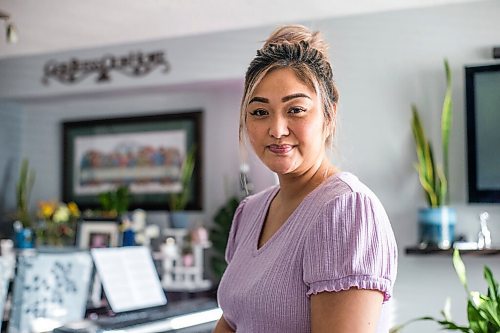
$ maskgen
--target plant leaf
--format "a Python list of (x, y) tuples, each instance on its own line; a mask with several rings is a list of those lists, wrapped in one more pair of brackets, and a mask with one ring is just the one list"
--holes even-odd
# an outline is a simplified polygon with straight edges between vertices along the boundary
[(433, 190), (433, 199), (434, 199), (433, 203), (430, 207), (437, 207), (440, 205), (439, 200), (439, 186), (438, 182), (436, 169), (434, 159), (434, 155), (432, 147), (429, 141), (427, 144), (426, 154), (427, 164), (426, 168), (428, 169), (428, 181), (431, 185)]
[(434, 189), (434, 167), (432, 157), (432, 150), (424, 132), (418, 111), (415, 105), (412, 105), (412, 132), (415, 140), (418, 163), (417, 172), (418, 170), (419, 180), (427, 196), (427, 201), (431, 207), (435, 207), (437, 204), (437, 200)]
[(396, 326), (390, 329), (389, 333), (397, 333), (402, 332), (402, 329), (408, 325), (414, 322), (419, 321), (433, 321), (437, 323), (442, 326), (442, 329), (459, 331), (462, 332), (466, 333), (470, 333), (470, 329), (471, 328), (467, 327), (460, 326), (450, 321), (446, 320), (440, 320), (433, 317), (427, 316), (423, 317), (421, 317), (410, 320), (402, 324)]
[(427, 195), (429, 205), (432, 207), (436, 207), (437, 205), (437, 197), (435, 193), (432, 184), (427, 180), (429, 179), (424, 178), (424, 172), (419, 172), (419, 179), (421, 184)]
[(437, 193), (439, 203), (438, 204), (439, 206), (446, 205), (447, 196), (448, 188), (448, 183), (445, 175), (442, 169), (438, 167), (437, 170), (438, 185), (436, 189)]
[[(444, 178), (448, 180), (449, 168), (449, 164), (448, 160), (449, 152), (449, 144), (451, 128), (452, 120), (452, 98), (451, 77), (451, 73), (448, 61), (449, 60), (445, 59), (444, 63), (446, 78), (446, 92), (442, 107), (441, 124), (442, 149), (443, 157), (443, 168)], [(445, 194), (445, 199), (442, 204), (448, 204), (448, 199)], [(446, 183), (446, 187), (448, 186)]]
[(449, 297), (447, 297), (445, 301), (445, 303), (444, 307), (441, 312), (445, 320), (451, 322), (451, 301)]
[(484, 277), (487, 283), (488, 287), (488, 295), (490, 298), (498, 303), (500, 303), (499, 286), (497, 281), (495, 280), (493, 275), (490, 269), (486, 266), (484, 268)]
[(470, 299), (467, 304), (467, 313), (470, 327), (474, 333), (488, 333), (486, 318), (483, 317), (480, 312), (474, 305)]
[(500, 328), (500, 319), (497, 310), (499, 304), (495, 301), (483, 296), (482, 298), (481, 296), (481, 302), (478, 308), (478, 309), (481, 314), (481, 316), (487, 319), (488, 326), (490, 326), (490, 328), (496, 328), (495, 332), (499, 330)]
[(434, 163), (432, 146), (429, 142), (425, 142), (424, 153), (424, 159), (423, 172), (420, 174), (423, 175), (423, 179), (421, 179), (421, 183), (429, 198), (429, 203), (431, 207), (438, 207), (439, 205), (438, 197), (436, 189), (435, 168)]
[(443, 329), (450, 330), (460, 331), (462, 332), (469, 333), (471, 328), (467, 327), (460, 326), (450, 321), (445, 320), (439, 321), (441, 320), (437, 320), (433, 319), (441, 325)]
[(196, 147), (193, 145), (188, 152), (182, 164), (181, 169), (180, 182), (182, 185), (182, 189), (180, 193), (169, 193), (169, 210), (174, 211), (179, 211), (184, 210), (188, 203), (191, 192), (190, 182), (194, 171), (196, 160)]
[(465, 266), (460, 256), (459, 250), (455, 249), (453, 253), (453, 265), (460, 281), (461, 283), (464, 287), (467, 293), (469, 296), (469, 292), (467, 284), (466, 271)]

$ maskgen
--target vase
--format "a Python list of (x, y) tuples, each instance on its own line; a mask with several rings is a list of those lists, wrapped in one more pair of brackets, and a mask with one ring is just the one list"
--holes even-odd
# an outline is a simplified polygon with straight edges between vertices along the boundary
[(34, 246), (34, 234), (32, 229), (30, 228), (24, 228), (24, 227), (20, 229), (15, 231), (15, 247), (19, 249), (33, 248)]
[(456, 212), (454, 208), (443, 206), (444, 207), (430, 208), (421, 208), (418, 212), (419, 238), (420, 245), (424, 247), (435, 246), (444, 249), (450, 248), (454, 240), (454, 233), (456, 221)]
[(184, 211), (172, 211), (174, 212), (170, 212), (170, 226), (173, 228), (187, 228), (189, 224), (188, 214)]
[(66, 222), (56, 223), (50, 220), (40, 220), (36, 228), (36, 247), (66, 247), (75, 245), (75, 238), (74, 240), (75, 233), (74, 231), (76, 222), (70, 221)]

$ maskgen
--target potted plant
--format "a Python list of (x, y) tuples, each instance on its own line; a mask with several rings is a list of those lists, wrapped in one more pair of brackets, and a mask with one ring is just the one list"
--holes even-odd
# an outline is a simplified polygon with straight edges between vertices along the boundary
[(14, 224), (16, 247), (21, 248), (29, 248), (33, 247), (33, 220), (29, 210), (29, 202), (32, 190), (35, 180), (35, 171), (29, 168), (29, 160), (25, 159), (22, 162), (18, 181), (16, 185), (16, 198), (17, 202), (16, 221)]
[(452, 331), (457, 331), (467, 333), (495, 333), (500, 332), (500, 291), (498, 282), (494, 277), (490, 269), (486, 265), (484, 268), (484, 277), (488, 286), (488, 290), (486, 294), (482, 294), (476, 291), (470, 291), (468, 287), (465, 267), (459, 255), (459, 251), (455, 249), (453, 256), (453, 265), (461, 283), (464, 287), (467, 295), (467, 304), (468, 326), (462, 326), (452, 321), (449, 309), (449, 302), (447, 301), (445, 308), (441, 313), (444, 318), (440, 319), (428, 316), (413, 319), (401, 325), (396, 326), (391, 329), (389, 333), (398, 333), (402, 331), (405, 326), (417, 321), (428, 320), (433, 321), (439, 324), (443, 330)]
[(444, 63), (446, 78), (446, 91), (443, 103), (441, 115), (442, 166), (437, 165), (431, 144), (424, 131), (416, 105), (412, 104), (412, 120), (411, 125), (416, 147), (417, 161), (416, 166), (420, 182), (425, 192), (429, 208), (420, 208), (418, 214), (419, 230), (419, 241), (422, 246), (437, 246), (441, 248), (449, 248), (453, 242), (454, 232), (454, 228), (456, 221), (456, 211), (452, 208), (448, 207), (449, 201), (449, 164), (448, 160), (449, 150), (449, 143), (452, 119), (452, 102), (451, 73), (448, 62), (445, 58)]
[(168, 203), (170, 214), (170, 218), (171, 226), (175, 228), (186, 228), (188, 225), (188, 217), (185, 210), (189, 200), (191, 192), (190, 182), (195, 168), (195, 147), (193, 146), (187, 154), (181, 165), (179, 179), (182, 187), (179, 192), (171, 193), (168, 196)]
[(99, 200), (102, 210), (101, 214), (105, 217), (115, 218), (120, 217), (128, 211), (130, 196), (128, 187), (126, 185), (122, 185), (111, 191), (104, 192), (99, 194)]
[(211, 261), (212, 270), (219, 281), (226, 268), (227, 264), (225, 260), (225, 253), (233, 217), (240, 202), (240, 201), (237, 197), (233, 196), (218, 210), (213, 219), (214, 221), (214, 226), (210, 231), (210, 240), (213, 245), (213, 254)]

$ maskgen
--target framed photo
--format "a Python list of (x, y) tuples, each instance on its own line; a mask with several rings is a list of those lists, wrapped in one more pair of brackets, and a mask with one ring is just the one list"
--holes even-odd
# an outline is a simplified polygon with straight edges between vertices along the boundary
[(168, 210), (167, 195), (182, 191), (180, 176), (182, 164), (188, 152), (195, 147), (195, 163), (187, 210), (202, 210), (201, 172), (202, 168), (201, 135), (201, 127), (202, 111), (160, 114), (136, 117), (85, 120), (65, 122), (62, 125), (63, 149), (62, 156), (62, 167), (63, 175), (62, 188), (63, 200), (67, 202), (74, 201), (83, 209), (100, 207), (99, 194), (113, 190), (122, 185), (128, 186), (130, 195), (130, 209)]
[(116, 220), (83, 220), (79, 222), (77, 233), (77, 247), (84, 249), (116, 247), (120, 245), (120, 237), (119, 222)]

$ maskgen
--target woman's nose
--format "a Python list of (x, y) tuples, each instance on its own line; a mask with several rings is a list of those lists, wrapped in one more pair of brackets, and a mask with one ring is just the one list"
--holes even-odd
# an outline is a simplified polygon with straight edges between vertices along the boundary
[(288, 136), (289, 134), (289, 130), (287, 120), (280, 116), (276, 116), (278, 117), (272, 117), (270, 121), (269, 130), (269, 135), (277, 139), (278, 139), (284, 136)]

